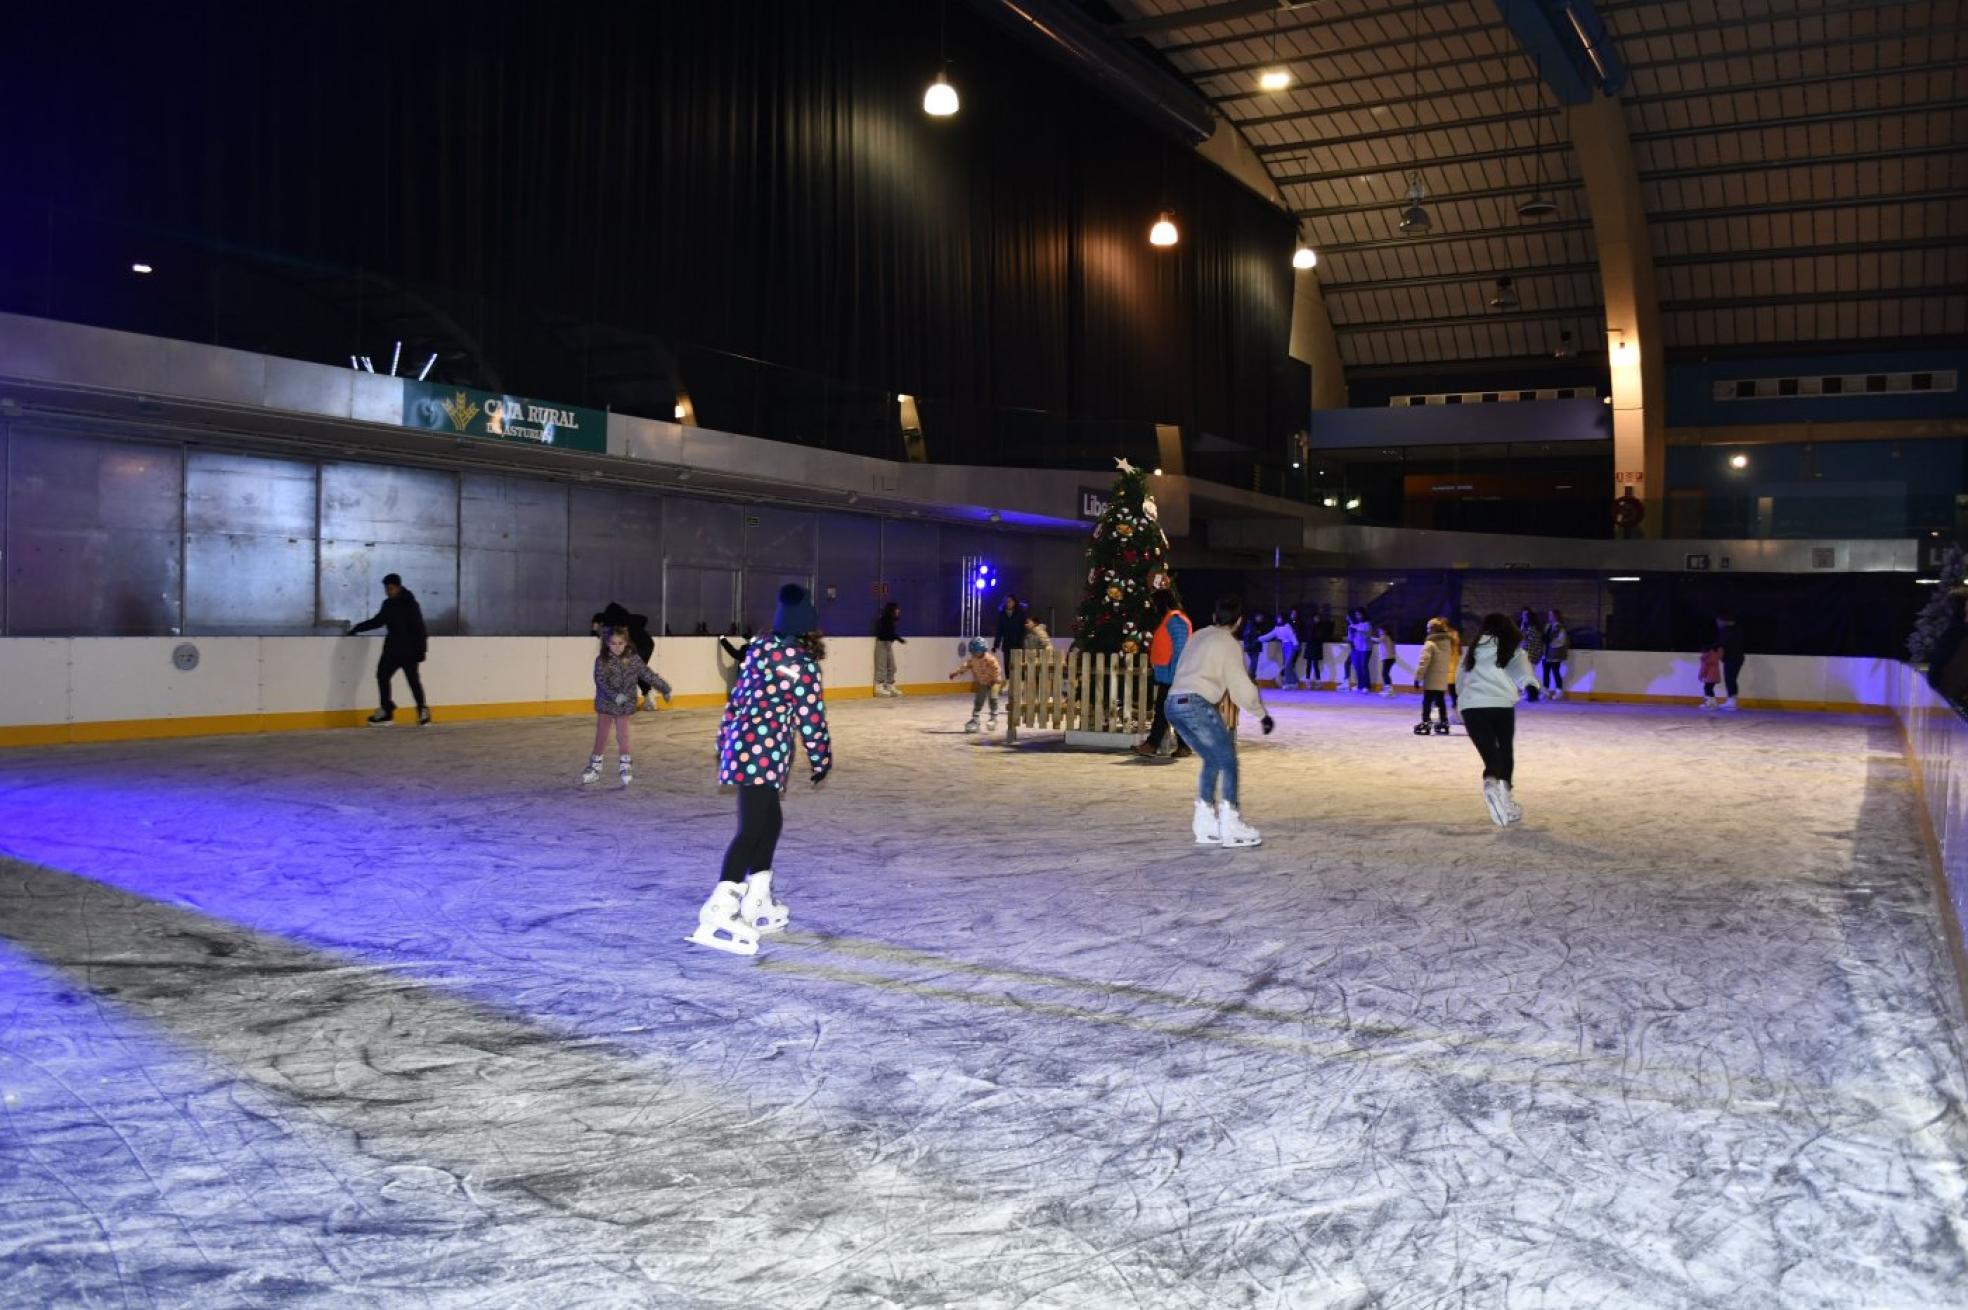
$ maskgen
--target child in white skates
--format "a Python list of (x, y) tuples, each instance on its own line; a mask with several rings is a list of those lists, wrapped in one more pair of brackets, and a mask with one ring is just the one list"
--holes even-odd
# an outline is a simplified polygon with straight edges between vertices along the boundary
[(761, 933), (781, 932), (789, 921), (789, 909), (772, 895), (773, 863), (783, 822), (781, 800), (793, 770), (795, 742), (803, 743), (816, 787), (830, 774), (832, 759), (820, 665), (825, 653), (816, 611), (804, 586), (789, 583), (781, 589), (771, 633), (751, 641), (720, 724), (718, 782), (735, 788), (738, 800), (738, 830), (725, 855), (718, 886), (700, 909), (697, 928), (686, 941), (734, 954), (755, 955)]
[(987, 644), (980, 636), (969, 640), (967, 657), (948, 677), (952, 680), (967, 674), (971, 679), (974, 693), (972, 714), (964, 729), (966, 733), (979, 732), (979, 716), (988, 704), (989, 716), (988, 731), (995, 731), (997, 715), (997, 686), (1003, 677), (1003, 672), (995, 656), (989, 652)]
[(596, 725), (592, 754), (580, 781), (584, 784), (597, 782), (601, 775), (604, 751), (611, 728), (616, 739), (620, 784), (625, 787), (633, 781), (629, 731), (636, 709), (638, 688), (648, 683), (668, 701), (672, 695), (669, 685), (651, 670), (630, 644), (630, 635), (626, 627), (602, 627), (599, 632), (600, 648), (594, 666)]

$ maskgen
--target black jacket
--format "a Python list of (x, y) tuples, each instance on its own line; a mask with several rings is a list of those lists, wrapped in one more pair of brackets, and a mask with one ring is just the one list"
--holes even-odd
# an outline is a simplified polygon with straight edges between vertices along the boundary
[(906, 640), (899, 637), (897, 630), (898, 619), (885, 613), (878, 616), (875, 628), (875, 637), (877, 641), (892, 642), (900, 642), (906, 645)]
[(1007, 652), (1021, 651), (1024, 645), (1027, 610), (1022, 606), (1016, 606), (1008, 611), (1001, 609), (997, 613), (996, 638), (992, 650)]
[(648, 629), (648, 620), (646, 616), (629, 612), (617, 602), (611, 601), (605, 609), (593, 616), (592, 622), (608, 628), (619, 628), (626, 629), (631, 646), (646, 664), (653, 656), (654, 640)]
[(386, 628), (385, 653), (403, 662), (423, 662), (427, 655), (428, 635), (419, 604), (412, 591), (406, 587), (400, 587), (396, 596), (386, 598), (375, 616), (351, 627), (351, 633), (361, 633), (380, 627)]
[(1721, 647), (1725, 661), (1740, 660), (1746, 658), (1744, 639), (1739, 624), (1733, 623), (1718, 625), (1717, 645)]

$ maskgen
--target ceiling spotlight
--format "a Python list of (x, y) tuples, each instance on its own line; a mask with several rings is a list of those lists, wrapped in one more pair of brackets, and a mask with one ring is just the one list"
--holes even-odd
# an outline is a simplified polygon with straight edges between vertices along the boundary
[(1292, 79), (1289, 71), (1283, 68), (1266, 68), (1260, 75), (1258, 84), (1261, 90), (1268, 92), (1284, 91), (1291, 83)]
[(1301, 245), (1295, 250), (1292, 260), (1292, 266), (1299, 270), (1308, 270), (1314, 268), (1317, 262), (1316, 252), (1308, 246)]
[(1541, 194), (1536, 194), (1519, 204), (1516, 211), (1519, 218), (1525, 220), (1536, 220), (1555, 216), (1558, 212), (1558, 205), (1551, 199)]
[(1151, 245), (1160, 248), (1172, 247), (1177, 244), (1179, 237), (1178, 231), (1173, 219), (1172, 211), (1163, 210), (1150, 230), (1149, 239)]
[(1729, 461), (1730, 467), (1736, 470), (1742, 470), (1747, 468), (1749, 463), (1748, 457), (1744, 454), (1739, 453), (1732, 456)]
[(1496, 292), (1488, 302), (1489, 307), (1493, 309), (1516, 309), (1522, 304), (1510, 276), (1500, 276), (1495, 281)]
[(955, 115), (959, 109), (959, 97), (955, 88), (948, 83), (946, 72), (939, 72), (935, 81), (926, 89), (923, 99), (923, 111), (931, 117), (947, 117)]
[(1361, 502), (1359, 498), (1350, 498), (1345, 503), (1346, 510), (1356, 510), (1360, 508)]
[(1159, 466), (1153, 470), (1153, 475), (1158, 477), (1163, 475), (1163, 470)]
[(136, 274), (143, 275), (147, 275), (153, 273), (154, 269), (151, 264), (143, 262), (136, 262), (131, 265), (131, 271)]
[(1325, 497), (1322, 501), (1323, 506), (1328, 507), (1337, 507), (1338, 503), (1336, 497)]
[(1429, 232), (1432, 225), (1430, 217), (1421, 203), (1426, 195), (1425, 189), (1418, 176), (1412, 173), (1407, 196), (1409, 204), (1402, 212), (1398, 228), (1404, 235), (1422, 235)]

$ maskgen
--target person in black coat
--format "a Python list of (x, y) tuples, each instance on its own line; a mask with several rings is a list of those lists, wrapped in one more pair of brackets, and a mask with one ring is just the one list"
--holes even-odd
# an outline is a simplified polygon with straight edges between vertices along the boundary
[(393, 720), (392, 678), (399, 669), (403, 672), (416, 705), (419, 726), (428, 724), (431, 719), (418, 668), (427, 656), (428, 635), (419, 604), (414, 594), (403, 586), (399, 575), (391, 572), (382, 579), (386, 598), (376, 616), (348, 628), (348, 635), (356, 635), (381, 627), (386, 633), (377, 668), (380, 708), (367, 721), (372, 724), (386, 724)]
[(1001, 667), (1009, 674), (1009, 658), (1011, 653), (1022, 650), (1025, 642), (1027, 610), (1020, 605), (1016, 596), (1008, 593), (997, 615), (995, 640), (991, 650), (1001, 654)]
[(638, 681), (644, 697), (643, 708), (654, 710), (657, 694), (669, 697), (668, 685), (653, 672), (654, 639), (649, 630), (647, 616), (629, 612), (619, 603), (611, 600), (604, 610), (592, 616), (591, 631), (598, 637), (602, 629), (625, 629), (631, 646), (645, 665), (653, 670)]

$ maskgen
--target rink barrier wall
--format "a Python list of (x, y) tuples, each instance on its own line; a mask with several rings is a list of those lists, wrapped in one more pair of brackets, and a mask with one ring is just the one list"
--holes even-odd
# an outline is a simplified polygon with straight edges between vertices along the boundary
[(1909, 764), (1918, 818), (1932, 871), (1943, 932), (1947, 936), (1959, 1001), (1957, 1022), (1968, 1020), (1968, 891), (1968, 722), (1911, 666), (1899, 664), (1891, 677), (1892, 707)]
[[(379, 637), (0, 638), (0, 747), (359, 727), (376, 706), (374, 668), (382, 650)], [(594, 638), (576, 637), (434, 637), (422, 674), (434, 717), (450, 722), (592, 713)], [(652, 664), (674, 687), (672, 710), (722, 708), (732, 665), (713, 638), (658, 638)], [(961, 659), (958, 637), (912, 637), (896, 651), (899, 684), (905, 695), (964, 695), (969, 683), (946, 678)], [(831, 701), (873, 697), (874, 640), (830, 637), (823, 669)], [(188, 641), (200, 652), (197, 668), (182, 672), (172, 663), (173, 650)], [(395, 682), (399, 722), (415, 721), (401, 676)]]
[[(1775, 656), (1751, 654), (1740, 679), (1743, 709), (1886, 715), (1894, 711), (1889, 678), (1899, 661), (1862, 657)], [(1566, 700), (1593, 702), (1697, 707), (1702, 700), (1698, 653), (1575, 650), (1565, 663)], [(1418, 696), (1412, 684), (1422, 646), (1398, 644), (1393, 682), (1397, 694)], [(1257, 668), (1260, 686), (1276, 688), (1280, 669), (1278, 643), (1270, 643)], [(1329, 659), (1325, 669), (1343, 668), (1343, 645), (1327, 648), (1342, 661), (1337, 666)], [(1380, 665), (1376, 657), (1371, 670), (1377, 679)], [(1336, 686), (1329, 675), (1322, 687)]]
[[(381, 646), (377, 637), (0, 638), (0, 747), (358, 726), (375, 705), (373, 671)], [(449, 721), (583, 714), (591, 712), (593, 639), (573, 637), (442, 637), (433, 639), (423, 673), (435, 715)], [(1888, 660), (1752, 655), (1743, 675), (1743, 705), (1750, 708), (1888, 714), (1896, 705), (1888, 679), (1898, 663)], [(1568, 663), (1568, 682), (1578, 700), (1692, 706), (1700, 702), (1694, 653), (1578, 651)], [(655, 665), (677, 690), (672, 709), (714, 709), (723, 705), (729, 663), (712, 638), (658, 638)], [(901, 688), (908, 695), (964, 695), (968, 683), (946, 678), (961, 659), (959, 638), (914, 636), (896, 650)], [(872, 696), (874, 641), (864, 637), (830, 638), (825, 670), (830, 699), (847, 700)], [(1395, 689), (1410, 695), (1419, 645), (1398, 647)], [(187, 640), (199, 649), (199, 667), (186, 673), (172, 665), (172, 651)], [(1276, 682), (1276, 648), (1259, 668), (1262, 680)]]

